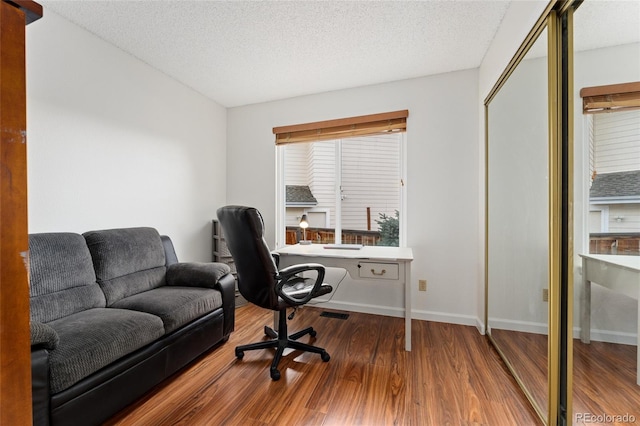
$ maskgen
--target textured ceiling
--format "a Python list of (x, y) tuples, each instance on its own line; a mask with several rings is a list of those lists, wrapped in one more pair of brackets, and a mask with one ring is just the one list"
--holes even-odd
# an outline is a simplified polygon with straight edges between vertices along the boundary
[(180, 0), (160, 1), (66, 1), (42, 0), (45, 10), (57, 13), (226, 107), (230, 107), (478, 67), (509, 5), (509, 1), (193, 1)]
[[(46, 13), (53, 11), (226, 107), (231, 107), (479, 67), (511, 1), (501, 0), (344, 1), (340, 0), (309, 1), (303, 0), (286, 1), (144, 0), (40, 0)], [(588, 0), (581, 5), (575, 16), (576, 50), (582, 50), (640, 41), (640, 0)], [(541, 44), (543, 55), (545, 43)]]

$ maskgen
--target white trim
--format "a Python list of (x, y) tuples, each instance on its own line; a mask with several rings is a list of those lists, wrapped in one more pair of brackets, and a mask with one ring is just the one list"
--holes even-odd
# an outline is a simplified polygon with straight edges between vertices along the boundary
[[(592, 120), (590, 115), (583, 115), (582, 126), (583, 126), (582, 137), (582, 155), (583, 159), (582, 164), (582, 169), (580, 175), (582, 178), (580, 182), (583, 202), (581, 210), (582, 214), (582, 247), (574, 247), (574, 252), (578, 260), (577, 254), (589, 251), (590, 243), (589, 214), (589, 203), (591, 183), (591, 162), (592, 138), (590, 137), (592, 125)], [(581, 261), (578, 261), (574, 264), (581, 265)]]
[(548, 324), (528, 321), (524, 321), (508, 319), (493, 318), (489, 318), (489, 322), (491, 325), (491, 329), (496, 330), (504, 330), (539, 334), (548, 335)]
[(336, 176), (334, 189), (335, 197), (335, 214), (336, 218), (335, 222), (334, 241), (335, 244), (341, 244), (342, 224), (342, 147), (342, 138), (335, 141), (335, 164), (337, 165), (335, 172)]
[(618, 196), (616, 197), (595, 197), (590, 199), (590, 204), (596, 205), (599, 204), (609, 204), (607, 205), (616, 204), (636, 204), (640, 203), (640, 198), (637, 196)]
[[(309, 304), (309, 306), (321, 307), (346, 311), (388, 316), (393, 317), (404, 318), (404, 308), (347, 302), (336, 301), (335, 300), (314, 304)], [(419, 310), (412, 309), (411, 315), (413, 320), (417, 320), (430, 321), (478, 327), (477, 317), (472, 315), (452, 314), (443, 312), (439, 312)]]
[(324, 227), (329, 229), (331, 220), (330, 213), (330, 208), (310, 208), (308, 209), (304, 209), (304, 214), (311, 213), (324, 213), (325, 215), (325, 223)]
[(399, 247), (407, 247), (407, 215), (408, 217), (407, 208), (407, 154), (407, 150), (406, 146), (407, 142), (407, 132), (403, 132), (400, 137), (400, 176), (401, 180), (400, 193), (399, 241)]
[[(609, 232), (609, 205), (599, 205), (591, 203), (589, 206), (588, 213), (597, 211), (601, 212), (601, 220), (600, 229), (599, 233), (604, 233)], [(590, 225), (587, 221), (587, 229), (590, 230)], [(588, 236), (590, 232), (587, 232)]]
[[(637, 334), (634, 333), (622, 332), (607, 330), (591, 329), (590, 334), (590, 340), (594, 341), (618, 344), (633, 345), (637, 345)], [(580, 338), (580, 327), (573, 327), (573, 334), (575, 340)]]
[(284, 183), (284, 172), (285, 158), (284, 145), (275, 145), (276, 168), (275, 185), (276, 192), (275, 215), (275, 249), (286, 246), (286, 187)]

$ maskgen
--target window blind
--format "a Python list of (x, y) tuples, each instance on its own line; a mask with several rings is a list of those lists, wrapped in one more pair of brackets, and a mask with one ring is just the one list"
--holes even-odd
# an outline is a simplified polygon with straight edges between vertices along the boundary
[(583, 100), (583, 114), (593, 114), (610, 112), (631, 110), (640, 108), (640, 82), (625, 83), (602, 86), (589, 87), (581, 89), (580, 94)]
[(338, 139), (360, 136), (365, 136), (395, 132), (405, 132), (407, 125), (408, 110), (402, 110), (398, 111), (368, 115), (323, 121), (278, 127), (273, 127), (273, 132), (276, 137), (275, 141), (276, 145), (294, 143)]

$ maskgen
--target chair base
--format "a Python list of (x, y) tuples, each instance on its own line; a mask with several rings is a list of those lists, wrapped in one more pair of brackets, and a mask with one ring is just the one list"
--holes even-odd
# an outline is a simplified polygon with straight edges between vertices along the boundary
[(281, 376), (278, 369), (278, 365), (286, 348), (291, 348), (307, 352), (311, 352), (320, 354), (322, 361), (327, 362), (330, 360), (330, 355), (322, 348), (296, 341), (301, 337), (308, 334), (312, 337), (316, 337), (316, 332), (311, 326), (305, 329), (297, 332), (289, 336), (287, 333), (287, 325), (286, 310), (280, 310), (279, 315), (278, 332), (267, 326), (264, 329), (265, 334), (274, 340), (269, 340), (235, 347), (235, 354), (238, 359), (242, 359), (245, 351), (252, 350), (272, 348), (276, 348), (276, 352), (270, 368), (270, 375), (273, 381), (279, 380)]

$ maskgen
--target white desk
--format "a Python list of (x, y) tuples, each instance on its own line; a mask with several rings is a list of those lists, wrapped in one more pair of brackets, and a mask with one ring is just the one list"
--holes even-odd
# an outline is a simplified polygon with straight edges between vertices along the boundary
[(354, 280), (378, 280), (404, 286), (405, 294), (404, 300), (405, 318), (405, 347), (406, 351), (411, 351), (411, 270), (410, 265), (413, 258), (412, 248), (373, 246), (365, 246), (358, 250), (342, 249), (327, 249), (321, 244), (302, 245), (298, 244), (275, 250), (280, 256), (280, 268), (301, 263), (318, 263), (328, 267), (344, 268)]
[[(640, 334), (640, 256), (608, 255), (582, 254), (582, 263), (583, 289), (581, 297), (580, 319), (581, 324), (580, 340), (585, 343), (590, 343), (591, 316), (591, 283), (593, 282), (617, 292), (638, 300), (639, 307), (638, 324), (638, 330)], [(637, 384), (640, 385), (640, 349), (637, 349)]]

